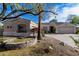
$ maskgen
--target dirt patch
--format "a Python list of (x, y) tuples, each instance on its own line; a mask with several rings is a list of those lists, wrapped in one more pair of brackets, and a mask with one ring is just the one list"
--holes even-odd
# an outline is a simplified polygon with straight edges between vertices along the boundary
[[(0, 52), (0, 55), (13, 55), (16, 56), (16, 55), (21, 56), (29, 56), (27, 55), (32, 56), (78, 56), (79, 54), (79, 49), (73, 48), (69, 46), (66, 44), (64, 44), (64, 43), (53, 38), (45, 37), (44, 40), (42, 40), (36, 44), (32, 46), (23, 48), (24, 49), (20, 49), (16, 50), (18, 49), (14, 50), (10, 50), (2, 52)], [(8, 53), (9, 54), (7, 54), (7, 53)]]
[(66, 44), (65, 43), (53, 38), (46, 37), (46, 41), (52, 44), (53, 46), (56, 50), (55, 50), (57, 55), (60, 55), (65, 56), (63, 55), (70, 56), (78, 56), (79, 54), (79, 49), (75, 48), (77, 47), (72, 47)]

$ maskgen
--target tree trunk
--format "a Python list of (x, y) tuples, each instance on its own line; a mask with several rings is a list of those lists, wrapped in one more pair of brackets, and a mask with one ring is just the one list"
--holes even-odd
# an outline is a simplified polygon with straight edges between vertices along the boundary
[(40, 40), (41, 40), (41, 14), (39, 14), (38, 19), (38, 34), (37, 39)]

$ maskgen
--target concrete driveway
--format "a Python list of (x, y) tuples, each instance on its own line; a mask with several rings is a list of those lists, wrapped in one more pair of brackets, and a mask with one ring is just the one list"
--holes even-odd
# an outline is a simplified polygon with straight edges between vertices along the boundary
[(61, 41), (62, 42), (63, 42), (68, 45), (72, 47), (77, 47), (73, 39), (70, 38), (70, 36), (74, 37), (75, 39), (79, 39), (79, 35), (73, 34), (47, 34), (45, 35), (51, 38), (54, 38)]

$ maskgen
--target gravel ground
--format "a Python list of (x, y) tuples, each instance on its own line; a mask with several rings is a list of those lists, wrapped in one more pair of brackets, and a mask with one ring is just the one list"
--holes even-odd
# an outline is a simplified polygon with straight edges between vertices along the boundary
[(46, 41), (52, 44), (52, 46), (55, 50), (56, 55), (61, 56), (78, 56), (79, 54), (79, 48), (75, 48), (67, 44), (66, 44), (63, 42), (57, 39), (50, 37), (46, 36), (45, 39)]

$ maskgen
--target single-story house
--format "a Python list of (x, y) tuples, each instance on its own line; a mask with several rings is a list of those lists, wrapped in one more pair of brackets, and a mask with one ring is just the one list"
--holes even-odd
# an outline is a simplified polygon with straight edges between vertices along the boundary
[(48, 32), (51, 33), (64, 34), (72, 34), (76, 33), (76, 26), (72, 24), (68, 23), (60, 22), (56, 22), (58, 23), (42, 23), (42, 27), (47, 34)]
[(6, 20), (2, 22), (4, 27), (3, 35), (6, 36), (24, 36), (25, 37), (30, 36), (31, 32), (30, 31), (31, 29), (37, 27), (37, 24), (31, 21), (31, 20), (20, 18), (16, 18), (18, 19), (12, 19)]

